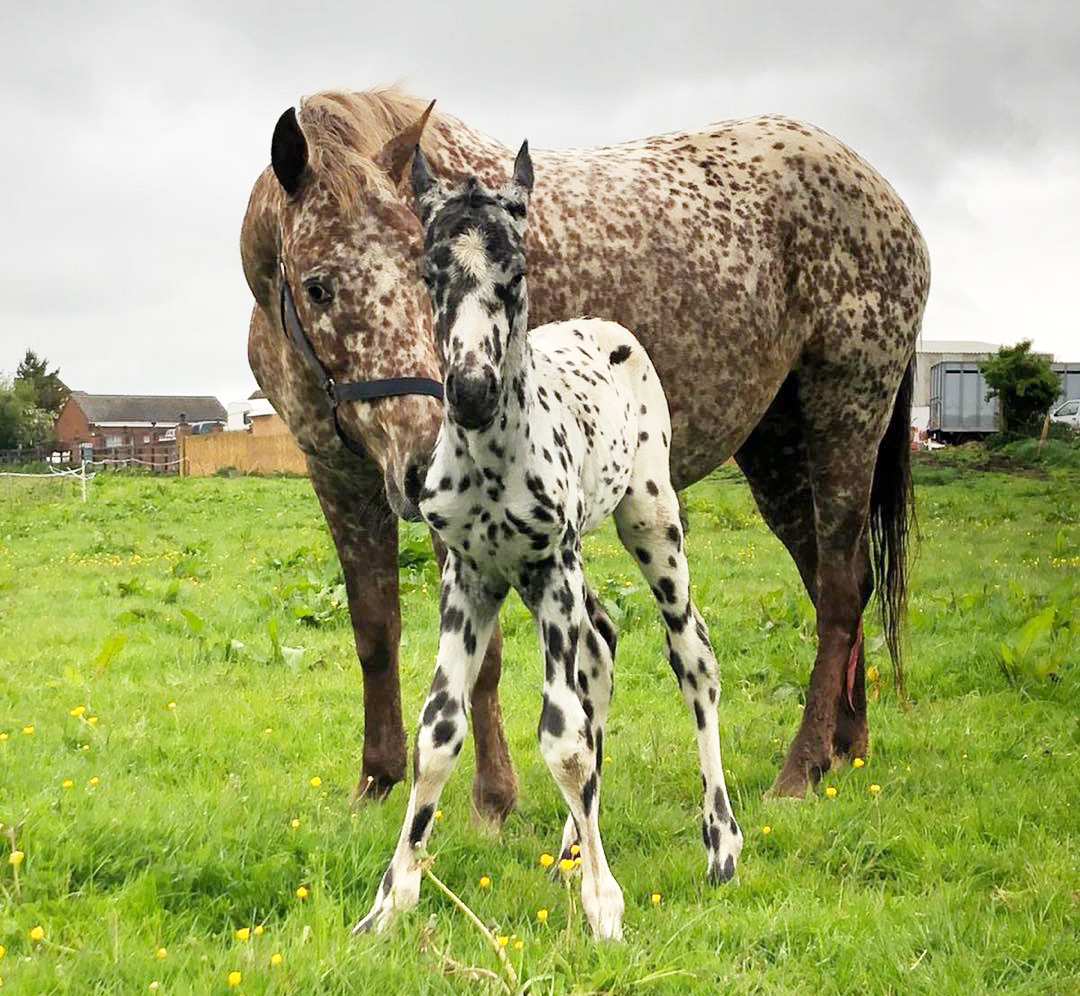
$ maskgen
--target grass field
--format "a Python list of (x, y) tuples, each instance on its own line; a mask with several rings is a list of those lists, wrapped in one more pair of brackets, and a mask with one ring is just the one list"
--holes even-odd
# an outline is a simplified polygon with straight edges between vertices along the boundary
[[(625, 943), (597, 945), (537, 856), (558, 847), (562, 803), (535, 746), (541, 666), (531, 623), (516, 597), (505, 608), (504, 716), (521, 783), (521, 803), (498, 838), (469, 823), (469, 749), (446, 790), (433, 841), (435, 871), (500, 936), (521, 978), (536, 993), (1077, 994), (1080, 983), (1080, 472), (1063, 467), (980, 471), (963, 452), (917, 467), (922, 541), (912, 584), (908, 704), (896, 700), (876, 625), (868, 622), (872, 742), (864, 767), (830, 771), (816, 796), (800, 803), (763, 798), (797, 724), (814, 645), (812, 613), (789, 560), (762, 524), (740, 476), (726, 469), (689, 491), (691, 572), (725, 680), (720, 723), (729, 790), (747, 841), (735, 881), (715, 890), (705, 885), (694, 730), (662, 655), (662, 635), (647, 591), (608, 527), (589, 541), (589, 572), (621, 630), (601, 811), (608, 857), (627, 898)], [(0, 936), (5, 991), (20, 993), (497, 993), (498, 982), (454, 973), (454, 966), (497, 967), (476, 929), (426, 882), (418, 908), (385, 937), (350, 939), (349, 928), (367, 909), (400, 827), (406, 791), (398, 787), (384, 807), (348, 808), (358, 769), (360, 681), (334, 555), (308, 481), (295, 479), (164, 480), (98, 476), (87, 503), (23, 501), (15, 489), (0, 496)], [(403, 687), (410, 734), (431, 674), (437, 634), (436, 575), (422, 534), (412, 531), (403, 544)]]

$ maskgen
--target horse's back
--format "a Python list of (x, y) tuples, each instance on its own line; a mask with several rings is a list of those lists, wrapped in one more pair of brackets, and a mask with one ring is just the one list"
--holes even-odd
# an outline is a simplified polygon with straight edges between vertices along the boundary
[(672, 466), (680, 486), (695, 480), (737, 449), (762, 416), (816, 334), (822, 349), (850, 347), (853, 333), (842, 321), (845, 294), (856, 293), (880, 301), (881, 329), (857, 331), (890, 368), (912, 353), (928, 285), (926, 246), (902, 200), (877, 171), (827, 132), (786, 118), (769, 116), (716, 124), (599, 149), (535, 152), (536, 183), (531, 206), (530, 283), (533, 316), (543, 322), (582, 312), (604, 315), (631, 329), (651, 356), (667, 394), (673, 426)]

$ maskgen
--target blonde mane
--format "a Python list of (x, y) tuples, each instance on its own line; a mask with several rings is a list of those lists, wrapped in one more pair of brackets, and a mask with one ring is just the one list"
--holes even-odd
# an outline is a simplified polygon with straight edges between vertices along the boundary
[[(394, 88), (380, 88), (361, 92), (327, 90), (302, 98), (298, 118), (308, 142), (313, 166), (343, 212), (348, 215), (358, 206), (364, 186), (371, 185), (392, 193), (392, 181), (375, 158), (386, 142), (417, 121), (428, 102)], [(427, 154), (431, 140), (426, 137), (439, 112), (433, 112), (421, 144)]]

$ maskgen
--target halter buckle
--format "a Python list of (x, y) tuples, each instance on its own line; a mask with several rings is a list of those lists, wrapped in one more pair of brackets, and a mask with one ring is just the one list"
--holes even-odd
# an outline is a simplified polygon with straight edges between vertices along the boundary
[(339, 400), (337, 394), (337, 386), (335, 381), (332, 377), (328, 377), (325, 386), (325, 390), (332, 405), (336, 406)]

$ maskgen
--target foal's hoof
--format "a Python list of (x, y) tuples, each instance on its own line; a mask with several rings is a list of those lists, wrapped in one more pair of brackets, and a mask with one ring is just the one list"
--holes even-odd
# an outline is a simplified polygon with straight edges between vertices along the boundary
[(516, 776), (511, 782), (495, 784), (485, 783), (475, 780), (472, 789), (472, 818), (474, 823), (491, 830), (499, 831), (516, 804), (518, 791)]

